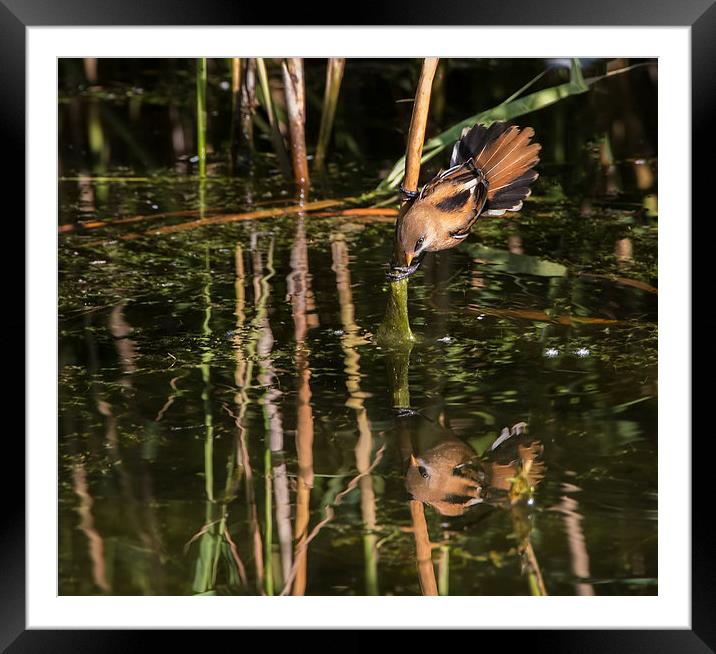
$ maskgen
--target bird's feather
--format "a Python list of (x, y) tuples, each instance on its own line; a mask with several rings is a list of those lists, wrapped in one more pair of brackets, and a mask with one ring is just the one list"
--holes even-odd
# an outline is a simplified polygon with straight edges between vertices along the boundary
[(535, 131), (530, 126), (523, 129), (500, 122), (487, 127), (476, 125), (463, 133), (460, 140), (454, 147), (451, 165), (465, 164), (471, 162), (474, 167), (483, 173), (488, 184), (487, 200), (483, 209), (484, 215), (500, 215), (507, 210), (515, 211), (522, 207), (521, 201), (525, 199), (529, 192), (529, 185), (537, 179), (538, 173), (532, 169), (539, 161), (538, 153), (542, 147), (537, 143), (530, 143)]

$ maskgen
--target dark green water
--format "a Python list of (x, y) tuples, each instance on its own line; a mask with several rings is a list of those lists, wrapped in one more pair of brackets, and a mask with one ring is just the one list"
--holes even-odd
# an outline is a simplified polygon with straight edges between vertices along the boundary
[[(411, 323), (419, 339), (407, 358), (378, 346), (374, 336), (385, 309), (394, 219), (290, 215), (132, 239), (125, 235), (192, 218), (168, 217), (59, 235), (59, 592), (63, 594), (279, 594), (292, 576), (293, 591), (316, 595), (420, 594), (430, 563), (418, 570), (418, 553), (430, 538), (435, 583), (442, 594), (528, 595), (540, 575), (547, 594), (633, 595), (657, 593), (657, 264), (655, 82), (644, 68), (517, 121), (534, 127), (543, 147), (540, 179), (519, 215), (480, 221), (460, 248), (427, 257), (408, 288)], [(195, 210), (209, 216), (289, 203), (295, 192), (277, 171), (265, 139), (259, 136), (253, 168), (227, 174), (229, 96), (219, 84), (229, 76), (224, 62), (210, 62), (210, 162), (208, 179), (200, 184), (192, 165), (193, 81), (187, 62), (132, 62), (101, 62), (96, 89), (83, 82), (81, 62), (62, 62), (60, 91), (60, 223)], [(374, 188), (404, 147), (411, 105), (395, 101), (411, 95), (418, 69), (410, 62), (348, 62), (327, 176), (315, 178), (311, 199), (359, 194)], [(544, 66), (544, 61), (453, 62), (444, 77), (444, 107), (436, 106), (433, 133), (511, 94)], [(485, 502), (469, 506), (463, 491), (438, 483), (437, 463), (455, 449), (478, 457)], [(314, 141), (322, 91), (323, 63), (308, 65), (309, 143)], [(393, 404), (394, 369), (406, 364), (411, 413), (396, 414)], [(435, 491), (405, 471), (411, 452), (434, 472)], [(533, 488), (512, 505), (504, 489), (518, 476)], [(528, 426), (491, 453), (489, 447), (503, 430), (523, 421)]]

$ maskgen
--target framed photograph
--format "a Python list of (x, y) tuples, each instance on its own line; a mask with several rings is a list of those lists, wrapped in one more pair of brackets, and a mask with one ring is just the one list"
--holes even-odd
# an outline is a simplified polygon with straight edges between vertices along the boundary
[(128, 649), (140, 629), (511, 629), (518, 643), (544, 642), (555, 651), (714, 651), (712, 538), (705, 532), (707, 490), (693, 484), (707, 477), (708, 445), (692, 436), (691, 386), (691, 208), (706, 206), (707, 166), (691, 165), (692, 152), (712, 150), (714, 8), (709, 0), (670, 7), (552, 2), (536, 7), (448, 7), (437, 20), (421, 6), (380, 8), (372, 26), (323, 26), (304, 15), (305, 26), (268, 26), (258, 12), (208, 2), (80, 6), (1, 0), (5, 142), (18, 162), (6, 175), (9, 188), (26, 188), (26, 442), (9, 461), (25, 459), (25, 502), (8, 509), (3, 540), (2, 651)]

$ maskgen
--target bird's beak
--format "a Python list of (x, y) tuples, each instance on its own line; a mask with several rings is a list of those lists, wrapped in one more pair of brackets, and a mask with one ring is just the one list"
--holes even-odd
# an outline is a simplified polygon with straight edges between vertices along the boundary
[(414, 258), (415, 254), (413, 253), (406, 253), (405, 255), (408, 268), (410, 266), (412, 261)]
[(418, 461), (414, 455), (414, 454), (411, 453), (410, 458), (410, 464), (413, 466), (419, 466)]

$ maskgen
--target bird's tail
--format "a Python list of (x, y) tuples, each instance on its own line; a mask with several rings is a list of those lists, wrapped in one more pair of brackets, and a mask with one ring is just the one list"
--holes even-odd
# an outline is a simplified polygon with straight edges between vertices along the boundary
[(538, 153), (541, 148), (539, 143), (530, 143), (535, 131), (529, 127), (522, 129), (499, 121), (487, 127), (477, 125), (464, 130), (459, 141), (454, 146), (451, 161), (451, 167), (471, 160), (475, 167), (482, 171), (488, 183), (487, 200), (482, 215), (500, 215), (507, 211), (518, 211), (522, 206), (522, 201), (531, 194), (529, 186), (539, 175), (533, 168), (539, 161)]

